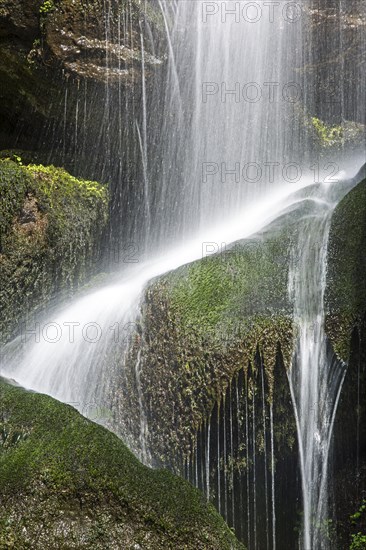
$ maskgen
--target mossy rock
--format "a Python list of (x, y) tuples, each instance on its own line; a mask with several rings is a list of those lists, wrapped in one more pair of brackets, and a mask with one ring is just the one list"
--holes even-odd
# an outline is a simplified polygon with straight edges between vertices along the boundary
[[(284, 223), (285, 230), (274, 227), (250, 240), (238, 242), (221, 254), (213, 255), (185, 266), (155, 279), (147, 287), (142, 305), (139, 332), (130, 350), (126, 368), (120, 369), (120, 358), (116, 356), (111, 375), (113, 414), (111, 426), (124, 435), (126, 430), (134, 430), (131, 439), (139, 443), (140, 409), (135, 372), (139, 363), (141, 389), (145, 413), (154, 428), (148, 435), (148, 445), (154, 460), (180, 471), (180, 460), (189, 454), (192, 440), (205, 421), (209, 418), (216, 403), (220, 402), (228, 386), (241, 369), (247, 369), (249, 364), (256, 370), (256, 358), (259, 354), (265, 366), (269, 389), (268, 398), (271, 399), (274, 368), (279, 350), (286, 368), (290, 366), (294, 341), (292, 309), (288, 296), (288, 273), (290, 261), (290, 243), (296, 232), (296, 225), (289, 217)], [(126, 429), (126, 410), (128, 410), (129, 425)]]
[(49, 548), (132, 549), (184, 549), (225, 550), (243, 548), (212, 506), (206, 503), (200, 493), (187, 482), (166, 471), (155, 471), (143, 466), (114, 434), (86, 419), (73, 409), (46, 396), (29, 392), (0, 380), (0, 548), (31, 549)]
[(326, 331), (339, 358), (348, 362), (349, 354), (349, 347), (353, 328), (360, 323), (366, 311), (366, 219), (366, 180), (363, 180), (343, 198), (337, 207), (333, 215), (329, 239), (327, 285), (325, 299), (327, 315), (326, 324)]
[(17, 162), (6, 160), (0, 160), (0, 186), (2, 202), (0, 208), (0, 306), (2, 313), (0, 324), (0, 340), (5, 341), (19, 330), (19, 323), (27, 318), (30, 313), (36, 310), (42, 311), (56, 296), (68, 297), (96, 271), (99, 251), (108, 213), (108, 193), (105, 187), (97, 183), (76, 179), (62, 169), (34, 165), (22, 166), (20, 158)]

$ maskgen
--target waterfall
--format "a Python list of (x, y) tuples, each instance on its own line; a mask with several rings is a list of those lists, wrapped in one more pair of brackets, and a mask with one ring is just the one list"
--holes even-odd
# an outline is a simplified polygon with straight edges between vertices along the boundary
[[(298, 126), (300, 122), (295, 115), (301, 95), (301, 78), (297, 78), (293, 69), (300, 61), (302, 54), (302, 15), (277, 6), (273, 14), (270, 7), (255, 2), (251, 10), (247, 2), (165, 1), (161, 0), (166, 22), (173, 18), (169, 36), (170, 52), (167, 86), (163, 103), (166, 114), (160, 132), (163, 137), (159, 142), (159, 150), (155, 152), (151, 179), (160, 183), (155, 188), (153, 211), (156, 221), (154, 230), (158, 241), (177, 240), (199, 232), (214, 220), (219, 222), (224, 216), (235, 215), (246, 202), (259, 198), (284, 183), (295, 184), (298, 164), (304, 176), (311, 166), (304, 161), (304, 152), (300, 150)], [(162, 101), (160, 88), (156, 92), (156, 101)], [(156, 219), (164, 212), (164, 224)], [(288, 130), (291, 124), (291, 136)]]
[[(123, 96), (121, 60), (116, 94), (106, 85), (99, 144), (106, 157), (92, 159), (90, 170), (107, 179), (113, 173), (111, 242), (120, 251), (127, 242), (144, 251), (144, 258), (116, 272), (106, 285), (76, 297), (72, 303), (62, 303), (43, 318), (25, 326), (21, 335), (2, 350), (0, 373), (26, 387), (53, 396), (107, 426), (113, 407), (110, 396), (110, 365), (115, 355), (127, 381), (125, 359), (131, 342), (125, 333), (139, 318), (144, 291), (153, 278), (201, 258), (210, 250), (253, 236), (292, 208), (302, 207), (310, 195), (313, 211), (302, 220), (290, 276), (290, 288), (299, 335), (289, 379), (297, 424), (302, 482), (304, 523), (302, 533), (302, 550), (327, 550), (328, 492), (328, 461), (333, 424), (345, 369), (332, 355), (324, 331), (324, 303), (327, 245), (331, 216), (341, 194), (321, 183), (319, 159), (311, 159), (300, 113), (315, 103), (307, 89), (299, 66), (314, 59), (306, 51), (305, 12), (299, 3), (229, 1), (225, 2), (158, 0), (167, 36), (167, 74), (148, 85), (147, 46), (141, 23), (139, 38), (141, 50), (141, 97)], [(251, 549), (278, 547), (279, 505), (275, 424), (275, 404), (267, 399), (264, 366), (243, 365), (242, 386), (233, 385), (203, 426), (183, 464), (185, 477), (203, 490)], [(143, 462), (151, 464), (146, 435), (154, 429), (146, 417), (139, 355), (134, 368), (138, 405), (138, 437), (131, 429), (128, 418), (122, 418), (117, 432)], [(72, 148), (76, 165), (85, 161), (86, 136), (81, 123), (92, 115), (94, 95), (85, 84), (84, 108), (78, 98), (75, 108), (75, 130), (72, 147), (66, 147), (71, 82), (65, 84), (63, 162)], [(118, 37), (111, 36), (111, 7), (108, 3), (105, 21), (105, 39), (133, 49), (132, 15), (127, 9), (123, 20), (118, 15)], [(122, 166), (139, 164), (134, 173), (138, 181), (125, 181)], [(258, 441), (263, 432), (264, 459), (260, 455)], [(239, 471), (234, 471), (234, 454), (239, 455)], [(361, 161), (357, 160), (348, 175), (356, 173)], [(342, 120), (346, 97), (342, 90)], [(356, 115), (361, 119), (362, 111), (358, 106)], [(107, 47), (106, 74), (109, 61)]]
[[(293, 186), (284, 185), (266, 196), (260, 201), (256, 201), (245, 206), (238, 215), (213, 227), (209, 227), (198, 236), (154, 259), (134, 266), (122, 273), (117, 280), (106, 286), (86, 294), (70, 304), (64, 304), (40, 321), (24, 326), (21, 335), (2, 349), (0, 373), (4, 376), (14, 379), (25, 387), (48, 394), (85, 412), (91, 405), (95, 408), (108, 409), (111, 405), (108, 397), (109, 377), (108, 362), (117, 349), (123, 369), (123, 356), (127, 351), (126, 330), (136, 320), (143, 291), (148, 281), (159, 275), (201, 258), (203, 243), (222, 242), (230, 243), (256, 233), (292, 206), (302, 200), (295, 192), (312, 185), (311, 180), (304, 180)], [(133, 450), (137, 445), (129, 440), (129, 435), (120, 429)], [(98, 420), (103, 423), (103, 416)]]
[(141, 383), (141, 350), (139, 350), (135, 370), (136, 376), (136, 380), (138, 396), (140, 419), (140, 444), (141, 452), (139, 457), (141, 461), (145, 464), (151, 464), (151, 458), (149, 454), (147, 443), (148, 429), (148, 424), (143, 402), (143, 395)]
[(261, 372), (261, 379), (262, 401), (263, 434), (264, 444), (264, 466), (265, 472), (264, 476), (265, 494), (265, 500), (266, 522), (266, 530), (267, 538), (266, 542), (267, 546), (267, 549), (269, 549), (269, 531), (270, 533), (269, 524), (269, 518), (268, 495), (268, 481), (267, 458), (267, 443), (266, 410), (266, 397), (267, 393), (265, 389), (265, 384), (264, 369), (262, 365)]
[(324, 296), (326, 281), (326, 265), (327, 247), (331, 216), (335, 205), (327, 196), (325, 189), (323, 198), (318, 199), (318, 208), (300, 227), (297, 251), (301, 251), (290, 272), (290, 289), (294, 302), (294, 318), (299, 328), (298, 343), (290, 375), (290, 382), (296, 417), (299, 442), (303, 497), (303, 550), (326, 550), (330, 544), (328, 536), (328, 510), (327, 475), (329, 451), (331, 443), (332, 431), (338, 401), (345, 372), (345, 366), (336, 359), (329, 348), (324, 331)]
[[(247, 466), (246, 471), (246, 489), (247, 499), (246, 503), (247, 507), (247, 542), (248, 548), (251, 548), (251, 524), (250, 501), (250, 470)], [(245, 404), (245, 423), (246, 445), (246, 462), (248, 466), (250, 463), (249, 454), (249, 422), (248, 403), (249, 399), (248, 382), (248, 373), (245, 379), (245, 397), (246, 395)]]

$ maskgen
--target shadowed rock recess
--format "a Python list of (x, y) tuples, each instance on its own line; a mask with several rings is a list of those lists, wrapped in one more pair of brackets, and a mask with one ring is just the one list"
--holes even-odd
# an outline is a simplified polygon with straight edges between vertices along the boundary
[[(2, 83), (0, 112), (2, 132), (2, 144), (6, 141), (6, 147), (12, 146), (11, 142), (24, 142), (27, 148), (46, 148), (47, 138), (45, 130), (50, 128), (54, 138), (64, 140), (62, 125), (73, 126), (66, 131), (70, 137), (75, 129), (75, 109), (80, 93), (89, 87), (89, 96), (84, 96), (88, 103), (101, 99), (106, 92), (106, 86), (125, 89), (141, 83), (142, 59), (140, 33), (144, 33), (146, 51), (144, 61), (147, 73), (162, 64), (162, 60), (154, 56), (152, 39), (154, 31), (162, 28), (162, 18), (154, 2), (140, 2), (136, 0), (95, 0), (91, 1), (77, 0), (21, 0), (12, 1), (2, 0), (0, 7), (0, 49), (1, 53), (0, 72)], [(105, 111), (95, 101), (94, 121), (88, 120), (96, 138)], [(35, 130), (39, 130), (45, 140), (37, 143)], [(70, 93), (65, 104), (65, 88)], [(78, 144), (70, 144), (69, 156), (73, 147)]]
[(0, 380), (0, 547), (19, 549), (69, 548), (122, 549), (205, 549), (220, 550), (243, 549), (212, 505), (206, 503), (201, 494), (188, 483), (166, 471), (154, 471), (142, 465), (116, 436), (87, 420), (72, 408), (45, 396), (31, 393)]

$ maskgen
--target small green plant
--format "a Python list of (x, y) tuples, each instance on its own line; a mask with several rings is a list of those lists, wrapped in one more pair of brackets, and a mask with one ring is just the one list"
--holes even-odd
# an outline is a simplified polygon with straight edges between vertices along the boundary
[(359, 509), (355, 514), (351, 515), (350, 519), (354, 525), (362, 516), (366, 510), (366, 500), (363, 500), (363, 501)]
[(46, 16), (55, 9), (55, 6), (52, 0), (45, 0), (41, 6), (40, 7), (39, 12), (42, 16)]
[(351, 537), (351, 543), (350, 550), (365, 550), (366, 548), (366, 535), (359, 532), (360, 533), (354, 534)]
[[(361, 532), (356, 533), (351, 535), (351, 541), (350, 550), (366, 550), (366, 534)], [(363, 519), (366, 511), (366, 500), (364, 499), (361, 505), (356, 513), (350, 516), (351, 521), (354, 526), (359, 522), (359, 520)]]

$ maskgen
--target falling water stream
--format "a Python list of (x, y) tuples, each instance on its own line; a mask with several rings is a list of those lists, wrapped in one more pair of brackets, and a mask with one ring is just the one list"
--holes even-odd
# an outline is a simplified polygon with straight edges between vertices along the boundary
[[(142, 70), (142, 117), (134, 122), (142, 168), (141, 203), (129, 222), (129, 233), (150, 252), (142, 262), (121, 272), (108, 284), (61, 306), (37, 325), (26, 326), (24, 334), (2, 349), (0, 373), (26, 387), (50, 395), (90, 416), (92, 407), (108, 407), (108, 360), (116, 345), (123, 364), (123, 354), (129, 352), (124, 332), (136, 320), (145, 288), (153, 278), (203, 257), (208, 251), (219, 251), (221, 247), (252, 236), (291, 209), (301, 208), (306, 201), (312, 204), (313, 211), (303, 219), (290, 276), (290, 289), (299, 336), (289, 377), (297, 424), (302, 482), (304, 523), (302, 533), (302, 550), (327, 550), (326, 524), (328, 515), (327, 471), (333, 424), (345, 369), (331, 354), (324, 331), (324, 303), (327, 245), (332, 212), (344, 192), (341, 179), (353, 178), (364, 159), (358, 159), (338, 175), (338, 183), (321, 185), (314, 179), (297, 107), (303, 77), (293, 70), (303, 59), (304, 39), (302, 21), (294, 11), (270, 10), (268, 3), (159, 1), (168, 41), (167, 79), (163, 90), (158, 86), (151, 90), (146, 85), (146, 57), (144, 35), (140, 34)], [(265, 501), (266, 547), (276, 549), (276, 491), (273, 408), (271, 403), (268, 420), (263, 376), (258, 397), (245, 381), (247, 397), (242, 413), (245, 430), (241, 435), (248, 465), (251, 461), (255, 467), (247, 470), (244, 489), (240, 493), (241, 507), (245, 499), (246, 513), (237, 529), (246, 533), (249, 550), (258, 548), (257, 489), (263, 481)], [(208, 419), (206, 427), (205, 472), (191, 456), (185, 466), (188, 479), (205, 488), (207, 498), (212, 492), (210, 473), (215, 428), (217, 432), (216, 459), (217, 508), (235, 522), (234, 501), (237, 490), (233, 477), (222, 476), (220, 461), (227, 467), (227, 455), (234, 452), (232, 424), (239, 423), (239, 399), (237, 395), (236, 413), (231, 407), (218, 409), (216, 427)], [(126, 431), (125, 440), (146, 464), (150, 462), (146, 440), (149, 428), (141, 395), (139, 358), (135, 367), (140, 410), (140, 441), (137, 447)], [(256, 422), (264, 421), (265, 479), (257, 480)], [(148, 111), (148, 104), (157, 105), (165, 114), (160, 127), (154, 128), (155, 114)], [(118, 140), (121, 145), (123, 100), (119, 85)], [(81, 105), (76, 105), (75, 157), (81, 123)], [(261, 18), (245, 10), (248, 5), (262, 6)], [(110, 34), (110, 12), (106, 19), (106, 42)], [(105, 109), (109, 114), (111, 97), (107, 89)], [(65, 122), (68, 106), (68, 87), (65, 88)], [(229, 489), (233, 495), (230, 507), (227, 497)], [(120, 19), (119, 41), (123, 23)], [(97, 420), (106, 424), (106, 417)]]
[(297, 249), (302, 253), (297, 255), (297, 265), (293, 265), (290, 274), (290, 291), (293, 297), (294, 307), (294, 319), (299, 328), (298, 343), (290, 376), (290, 383), (294, 405), (299, 439), (300, 461), (302, 478), (304, 523), (303, 528), (303, 549), (327, 549), (330, 543), (328, 535), (328, 486), (327, 472), (333, 425), (339, 397), (346, 370), (345, 365), (336, 359), (327, 341), (324, 329), (325, 318), (324, 307), (324, 296), (326, 283), (327, 250), (331, 217), (336, 203), (327, 197), (327, 190), (323, 189), (320, 193), (312, 215), (302, 223)]

